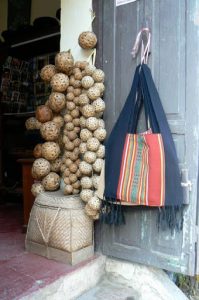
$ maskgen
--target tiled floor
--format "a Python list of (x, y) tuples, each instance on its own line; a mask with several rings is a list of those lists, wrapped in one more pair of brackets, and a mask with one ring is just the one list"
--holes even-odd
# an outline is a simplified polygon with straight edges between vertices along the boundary
[(78, 268), (86, 263), (73, 267), (72, 266), (60, 263), (32, 254), (26, 252), (24, 246), (25, 234), (22, 233), (22, 209), (15, 204), (9, 205), (0, 205), (0, 300), (10, 300), (19, 299), (23, 296), (27, 295), (43, 287)]

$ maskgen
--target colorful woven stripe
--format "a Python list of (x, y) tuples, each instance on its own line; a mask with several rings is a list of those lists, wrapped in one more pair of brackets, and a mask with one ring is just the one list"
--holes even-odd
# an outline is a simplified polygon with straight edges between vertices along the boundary
[(162, 206), (164, 205), (165, 195), (165, 176), (164, 151), (161, 134), (152, 134), (148, 133), (146, 134), (127, 134), (126, 136), (121, 165), (119, 181), (117, 191), (117, 198), (132, 205)]

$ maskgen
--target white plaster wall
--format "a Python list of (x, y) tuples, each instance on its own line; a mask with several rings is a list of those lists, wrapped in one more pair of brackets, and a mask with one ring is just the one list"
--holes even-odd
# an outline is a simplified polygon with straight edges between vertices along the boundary
[(79, 47), (78, 42), (78, 37), (81, 32), (91, 30), (92, 14), (91, 15), (92, 5), (92, 0), (61, 0), (61, 36), (60, 51), (66, 51), (70, 49), (75, 60), (83, 60), (89, 57), (91, 50), (84, 50)]

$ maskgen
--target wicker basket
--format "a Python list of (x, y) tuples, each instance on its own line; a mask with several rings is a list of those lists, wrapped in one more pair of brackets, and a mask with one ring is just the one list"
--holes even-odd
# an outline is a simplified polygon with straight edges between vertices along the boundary
[(83, 203), (78, 196), (65, 196), (59, 191), (54, 192), (45, 192), (38, 195), (31, 211), (26, 238), (26, 249), (31, 252), (44, 256), (50, 259), (54, 259), (68, 263), (75, 264), (92, 256), (93, 254), (93, 224), (90, 218), (85, 215)]

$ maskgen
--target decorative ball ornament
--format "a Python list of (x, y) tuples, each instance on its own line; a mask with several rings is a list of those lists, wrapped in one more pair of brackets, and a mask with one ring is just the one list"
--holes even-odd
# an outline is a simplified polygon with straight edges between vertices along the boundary
[(97, 158), (102, 158), (102, 160), (105, 156), (105, 146), (104, 145), (100, 145), (97, 151), (96, 152)]
[(64, 118), (60, 115), (55, 115), (52, 120), (55, 124), (56, 123), (57, 126), (61, 128), (64, 124)]
[(101, 172), (103, 165), (103, 159), (97, 158), (93, 165), (93, 170), (98, 173)]
[(82, 177), (81, 180), (81, 187), (84, 189), (91, 189), (93, 185), (92, 179), (90, 177), (84, 176), (86, 177)]
[(66, 106), (67, 110), (71, 111), (74, 110), (76, 106), (74, 102), (70, 101), (67, 101)]
[(81, 94), (79, 97), (79, 101), (78, 102), (80, 106), (85, 106), (83, 105), (89, 104), (89, 99), (87, 95), (85, 94)]
[(98, 212), (96, 215), (91, 217), (94, 221), (97, 220), (99, 220), (100, 216), (100, 214)]
[(93, 175), (92, 179), (93, 183), (93, 186), (97, 191), (98, 187), (100, 178), (101, 177), (97, 175)]
[(87, 202), (90, 200), (93, 195), (93, 191), (89, 189), (83, 189), (80, 194), (80, 197), (82, 201)]
[(96, 196), (94, 196), (89, 200), (87, 205), (93, 210), (98, 211), (100, 209), (101, 205), (101, 200)]
[(105, 123), (103, 119), (98, 119), (99, 128), (105, 128)]
[(88, 202), (85, 207), (85, 211), (87, 215), (91, 217), (96, 215), (97, 213), (97, 211), (92, 209), (88, 204)]
[(50, 191), (54, 191), (58, 189), (60, 185), (60, 178), (58, 174), (54, 172), (50, 172), (48, 175), (43, 178), (42, 183), (43, 186), (45, 190)]
[(90, 100), (95, 100), (100, 97), (101, 93), (99, 88), (95, 86), (93, 86), (89, 88), (87, 93), (87, 97), (88, 96)]
[(73, 94), (74, 92), (75, 97), (76, 97), (80, 96), (81, 92), (81, 88), (75, 88)]
[(40, 158), (36, 159), (33, 163), (32, 168), (32, 172), (34, 176), (35, 174), (36, 178), (41, 178), (49, 174), (50, 172), (50, 162), (47, 160), (43, 158)]
[(60, 129), (55, 122), (51, 121), (44, 123), (41, 125), (40, 131), (41, 135), (45, 140), (49, 141), (53, 141), (57, 139), (58, 139), (60, 133)]
[(53, 116), (52, 111), (48, 106), (44, 105), (41, 105), (37, 107), (36, 112), (36, 118), (39, 122), (44, 123), (49, 121), (52, 120)]
[(93, 152), (97, 151), (100, 145), (100, 143), (98, 139), (94, 137), (90, 138), (89, 138), (86, 144), (87, 150), (91, 151), (95, 151)]
[(55, 65), (58, 70), (67, 74), (71, 71), (74, 65), (74, 60), (72, 55), (70, 51), (70, 50), (68, 51), (64, 51), (57, 54), (56, 53), (55, 60)]
[(51, 161), (55, 160), (59, 156), (60, 152), (60, 148), (58, 144), (54, 142), (45, 142), (44, 144), (43, 142), (42, 149), (42, 157), (43, 157), (48, 160)]
[(70, 114), (69, 115), (68, 113), (64, 115), (64, 121), (67, 122), (72, 122), (73, 119)]
[(45, 191), (44, 187), (43, 186), (40, 182), (36, 182), (38, 183), (34, 183), (31, 188), (31, 191), (34, 197), (38, 196), (40, 193)]
[(82, 116), (80, 118), (80, 125), (82, 128), (86, 127), (86, 118)]
[(92, 49), (96, 46), (97, 42), (97, 38), (95, 34), (93, 32), (89, 31), (84, 31), (86, 32), (83, 32), (79, 35), (78, 42), (81, 48), (82, 47), (84, 49)]
[(92, 105), (94, 106), (96, 114), (97, 113), (104, 112), (105, 108), (105, 102), (100, 98), (96, 99), (95, 101), (93, 101)]
[(72, 131), (74, 129), (74, 125), (73, 122), (69, 122), (65, 124), (65, 129), (69, 131)]
[(75, 173), (77, 172), (78, 168), (78, 166), (74, 163), (73, 163), (69, 165), (69, 168), (70, 172)]
[(72, 122), (73, 122), (74, 126), (78, 127), (79, 125), (80, 127), (80, 119), (78, 118), (74, 118)]
[(57, 92), (53, 92), (49, 97), (49, 101), (48, 104), (51, 109), (55, 112), (59, 112), (63, 109), (64, 109), (66, 102), (65, 95), (61, 93)]
[(75, 195), (79, 194), (80, 190), (78, 189), (73, 188), (73, 195)]
[(73, 119), (74, 118), (78, 118), (80, 114), (79, 109), (77, 107), (70, 112), (70, 113)]
[(85, 71), (86, 75), (91, 76), (96, 69), (97, 68), (93, 65), (90, 64), (85, 67)]
[(92, 171), (92, 165), (91, 165), (84, 161), (81, 161), (79, 165), (80, 172), (85, 175), (90, 175)]
[(94, 138), (95, 136), (99, 141), (103, 141), (106, 137), (106, 130), (103, 128), (97, 128), (99, 129), (95, 130), (93, 136), (94, 134)]
[(36, 158), (41, 158), (42, 156), (42, 144), (37, 144), (34, 148), (33, 152), (33, 156)]
[[(41, 123), (34, 117), (31, 117), (27, 119), (25, 123), (25, 126), (27, 130), (33, 130), (38, 129), (40, 128)], [(40, 125), (38, 126), (37, 123), (39, 123)], [(36, 127), (40, 127), (38, 128)]]
[(87, 76), (83, 77), (83, 78), (81, 82), (82, 87), (86, 89), (88, 89), (93, 86), (94, 82), (94, 79), (90, 76)]
[(72, 141), (76, 139), (78, 137), (76, 132), (74, 131), (69, 131), (67, 134), (68, 137), (70, 141)]
[(63, 91), (64, 93), (69, 85), (69, 80), (68, 76), (62, 73), (58, 73), (56, 74), (52, 77), (52, 78), (50, 83), (53, 90), (53, 91), (62, 93)]
[(50, 64), (45, 66), (41, 69), (40, 75), (41, 79), (45, 81), (46, 82), (50, 82), (52, 77), (56, 74), (56, 67), (54, 65)]
[(99, 122), (97, 118), (93, 117), (89, 117), (86, 121), (86, 126), (89, 130), (94, 131), (99, 127)]
[(72, 184), (73, 188), (76, 189), (80, 189), (81, 185), (79, 180), (76, 181), (76, 182)]
[(100, 69), (96, 69), (93, 73), (92, 76), (95, 82), (104, 82), (104, 78), (105, 76), (104, 72)]
[(91, 151), (86, 151), (83, 158), (84, 158), (84, 161), (90, 164), (94, 163), (96, 161), (97, 157), (96, 158), (96, 153)]
[(51, 168), (51, 171), (54, 172), (60, 172), (61, 162), (62, 164), (62, 159), (60, 158), (55, 159), (53, 162), (52, 160), (50, 164)]
[(84, 106), (83, 105), (82, 112), (83, 116), (87, 118), (92, 117), (96, 116), (95, 115), (95, 107), (94, 109), (93, 105), (88, 104)]
[(64, 178), (65, 177), (68, 177), (70, 175), (70, 171), (69, 168), (66, 168), (63, 173)]
[(96, 87), (100, 90), (101, 94), (102, 96), (105, 90), (105, 88), (104, 83), (100, 82), (96, 82), (94, 85), (94, 87)]
[(69, 175), (69, 179), (71, 183), (74, 183), (78, 180), (76, 174), (72, 174), (72, 173)]
[(81, 130), (80, 135), (80, 139), (84, 142), (85, 142), (90, 138), (92, 137), (92, 132), (85, 128)]
[(64, 190), (65, 191), (63, 191), (65, 195), (69, 195), (72, 194), (73, 190), (73, 189), (72, 185), (65, 185)]
[(79, 147), (79, 150), (81, 154), (84, 154), (87, 150), (87, 148), (86, 143), (81, 143)]

